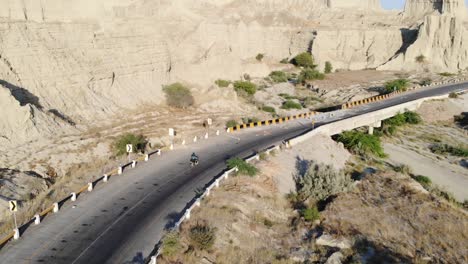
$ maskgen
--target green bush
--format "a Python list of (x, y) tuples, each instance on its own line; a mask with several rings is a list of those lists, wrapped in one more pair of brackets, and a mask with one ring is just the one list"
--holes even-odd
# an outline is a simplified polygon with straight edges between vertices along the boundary
[(468, 157), (468, 148), (465, 148), (461, 146), (459, 147), (452, 146), (447, 144), (435, 144), (431, 146), (430, 149), (433, 153), (441, 155), (446, 154), (450, 154), (454, 156), (463, 157)]
[(390, 93), (396, 91), (406, 91), (409, 85), (409, 81), (406, 79), (396, 79), (398, 80), (389, 81), (385, 83), (385, 89), (386, 93)]
[(311, 54), (307, 52), (305, 52), (298, 54), (293, 60), (293, 64), (300, 67), (311, 68), (315, 68), (314, 62), (313, 58)]
[(178, 232), (172, 231), (165, 235), (162, 241), (162, 255), (170, 257), (175, 255), (182, 248), (180, 242), (180, 237)]
[(312, 222), (320, 219), (320, 214), (316, 206), (315, 206), (311, 208), (306, 208), (301, 210), (300, 213), (304, 220), (308, 222)]
[(443, 72), (438, 74), (441, 76), (446, 77), (450, 77), (455, 75), (455, 74), (447, 72)]
[(258, 55), (257, 53), (256, 60), (258, 61), (262, 61), (264, 57), (264, 54), (260, 53)]
[(449, 98), (455, 99), (459, 97), (457, 93), (452, 92), (452, 93), (449, 94)]
[(328, 61), (325, 63), (324, 73), (328, 74), (332, 72), (333, 68), (331, 63)]
[(137, 151), (143, 152), (145, 149), (147, 143), (143, 135), (137, 135), (129, 133), (121, 136), (116, 139), (114, 143), (114, 148), (117, 156), (118, 155), (119, 156), (127, 153), (126, 148), (127, 144), (131, 144), (133, 147), (133, 151), (135, 152), (139, 152)]
[(301, 83), (305, 83), (306, 81), (317, 80), (322, 80), (326, 77), (325, 76), (323, 73), (317, 72), (319, 71), (312, 69), (309, 68), (302, 70), (300, 74), (299, 73), (298, 82)]
[(233, 169), (233, 168), (237, 167), (239, 171), (239, 173), (244, 174), (250, 176), (254, 176), (258, 173), (258, 169), (254, 166), (248, 163), (242, 159), (240, 158), (232, 158), (227, 161), (227, 165), (229, 169)]
[(407, 124), (418, 124), (422, 123), (422, 119), (418, 113), (410, 111), (406, 111), (408, 112), (398, 114), (393, 117), (383, 121), (382, 132), (387, 135), (394, 135), (396, 131), (398, 126), (401, 126)]
[(215, 81), (215, 84), (219, 86), (217, 87), (221, 87), (223, 88), (228, 87), (231, 83), (230, 81), (226, 80), (219, 79)]
[(426, 61), (426, 57), (425, 56), (421, 54), (422, 55), (419, 55), (415, 58), (416, 62), (420, 63), (424, 63)]
[(403, 165), (399, 165), (394, 168), (395, 171), (399, 173), (405, 174), (406, 175), (410, 175), (412, 174), (412, 170), (411, 169), (408, 165), (402, 164)]
[(268, 106), (263, 106), (261, 109), (266, 112), (270, 113), (274, 113), (272, 114), (276, 113), (276, 109), (274, 107)]
[(433, 181), (429, 180), (431, 179), (425, 176), (420, 175), (416, 176), (413, 178), (419, 183), (426, 189), (427, 189), (431, 186), (432, 182)]
[(272, 81), (276, 83), (288, 82), (288, 74), (282, 71), (272, 71), (269, 76)]
[(234, 83), (234, 87), (237, 92), (244, 92), (248, 95), (253, 95), (256, 93), (257, 87), (255, 84), (249, 81), (237, 81), (235, 82)]
[(233, 120), (230, 120), (226, 122), (226, 127), (233, 127), (237, 126), (237, 121)]
[(290, 100), (294, 99), (298, 99), (297, 96), (295, 96), (285, 93), (282, 93), (278, 94), (279, 96), (285, 99)]
[(281, 107), (281, 109), (289, 110), (292, 109), (302, 109), (302, 105), (299, 103), (295, 102), (291, 100), (287, 100), (286, 103), (285, 101)]
[(245, 124), (256, 123), (260, 120), (259, 119), (255, 117), (244, 117), (243, 119), (242, 117), (242, 122)]
[(266, 218), (265, 218), (263, 222), (263, 223), (266, 227), (271, 228), (274, 224), (272, 221)]
[(422, 123), (422, 119), (420, 115), (418, 113), (410, 111), (407, 111), (403, 114), (405, 118), (405, 122), (408, 124), (418, 124)]
[(331, 195), (334, 195), (343, 191), (350, 187), (352, 182), (350, 177), (345, 174), (343, 170), (338, 171), (331, 166), (330, 165), (320, 164), (311, 161), (307, 163), (307, 170), (305, 172), (298, 171), (294, 176), (295, 181), (299, 196), (305, 199), (312, 198), (315, 200), (321, 200), (325, 199)]
[(214, 244), (216, 237), (215, 228), (213, 228), (206, 224), (202, 224), (198, 223), (196, 225), (191, 227), (189, 233), (190, 244), (196, 249), (205, 250), (211, 249)]
[(168, 105), (173, 107), (180, 108), (186, 108), (194, 104), (194, 99), (191, 93), (191, 91), (180, 83), (173, 83), (175, 84), (168, 85), (163, 87), (163, 91), (165, 92), (166, 96), (166, 100)]
[(338, 141), (343, 143), (345, 147), (355, 153), (367, 156), (371, 155), (375, 155), (379, 157), (384, 157), (386, 156), (381, 145), (380, 138), (374, 135), (371, 135), (357, 131), (346, 131), (336, 137)]

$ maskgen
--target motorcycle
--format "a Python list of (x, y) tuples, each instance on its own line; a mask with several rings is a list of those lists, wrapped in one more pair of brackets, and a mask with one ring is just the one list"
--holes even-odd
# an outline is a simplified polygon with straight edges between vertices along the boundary
[(193, 159), (191, 160), (190, 161), (191, 167), (197, 166), (199, 162), (199, 160), (197, 159)]

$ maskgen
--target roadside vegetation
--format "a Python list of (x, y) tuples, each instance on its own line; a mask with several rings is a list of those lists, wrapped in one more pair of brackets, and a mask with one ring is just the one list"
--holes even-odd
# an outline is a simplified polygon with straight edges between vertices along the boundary
[(264, 54), (260, 53), (256, 55), (256, 60), (260, 62), (264, 59)]
[(296, 109), (298, 110), (302, 109), (302, 105), (299, 103), (295, 102), (291, 100), (286, 100), (288, 101), (285, 101), (281, 107), (281, 109), (289, 110), (292, 109)]
[(213, 246), (215, 242), (216, 236), (216, 229), (212, 227), (206, 223), (196, 223), (194, 226), (190, 227), (189, 236), (190, 241), (190, 245), (194, 248), (200, 250), (210, 250)]
[(410, 83), (409, 80), (405, 79), (399, 79), (395, 80), (386, 82), (384, 86), (386, 94), (387, 93), (391, 93), (395, 91), (407, 91), (408, 87)]
[(243, 97), (248, 97), (252, 96), (256, 93), (257, 89), (257, 85), (249, 81), (235, 81), (234, 84), (234, 88), (238, 94), (239, 95)]
[(194, 99), (189, 89), (180, 83), (173, 83), (175, 84), (168, 85), (163, 87), (163, 91), (165, 92), (167, 104), (172, 107), (179, 108), (186, 108), (192, 106), (194, 103)]
[(253, 165), (248, 163), (242, 159), (240, 158), (232, 158), (227, 161), (227, 165), (229, 169), (232, 169), (237, 167), (239, 175), (240, 174), (250, 176), (252, 177), (256, 175), (260, 171)]
[(226, 123), (226, 127), (234, 127), (238, 125), (237, 121), (235, 120), (228, 120)]
[(276, 109), (274, 107), (268, 106), (263, 106), (261, 109), (262, 111), (267, 112), (272, 114), (276, 114)]
[(274, 71), (269, 74), (269, 78), (275, 83), (278, 83), (287, 82), (289, 78), (289, 75), (286, 73), (282, 71)]
[(391, 136), (395, 134), (397, 132), (397, 128), (408, 124), (410, 125), (414, 125), (422, 123), (422, 119), (418, 113), (411, 111), (407, 111), (403, 113), (400, 113), (391, 118), (382, 121), (382, 126), (381, 128), (376, 130), (375, 132), (377, 136), (384, 135)]
[(315, 68), (316, 66), (314, 63), (314, 62), (313, 58), (311, 54), (307, 52), (304, 52), (297, 55), (297, 56), (293, 58), (292, 63), (297, 66), (299, 67), (310, 68)]
[(228, 87), (231, 83), (231, 81), (220, 79), (219, 79), (215, 81), (215, 83), (218, 87), (223, 88), (224, 88)]
[(331, 63), (332, 62), (327, 61), (325, 64), (324, 73), (327, 74), (331, 73), (333, 71), (333, 67)]
[(438, 74), (441, 76), (446, 77), (450, 77), (455, 76), (455, 74), (447, 72), (443, 72)]
[(468, 148), (461, 146), (452, 146), (447, 144), (437, 143), (430, 146), (431, 153), (432, 152), (439, 155), (443, 155), (448, 154), (459, 157), (468, 157)]
[(116, 155), (119, 156), (123, 155), (127, 153), (127, 148), (125, 147), (129, 144), (131, 144), (133, 148), (133, 152), (144, 152), (147, 142), (143, 135), (138, 135), (129, 133), (120, 136), (115, 140), (113, 145)]
[(366, 156), (386, 157), (379, 137), (375, 135), (371, 135), (358, 131), (355, 130), (351, 131), (346, 131), (342, 133), (336, 137), (337, 141), (342, 142), (346, 148), (355, 154)]

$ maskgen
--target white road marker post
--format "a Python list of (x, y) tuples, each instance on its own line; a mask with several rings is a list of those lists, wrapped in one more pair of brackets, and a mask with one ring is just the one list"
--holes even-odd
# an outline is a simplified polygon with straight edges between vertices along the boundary
[(10, 200), (9, 202), (10, 212), (14, 213), (13, 214), (15, 230), (14, 228), (14, 240), (19, 239), (20, 235), (20, 233), (17, 225), (16, 214), (17, 210), (18, 212), (18, 208), (17, 201), (15, 200)]

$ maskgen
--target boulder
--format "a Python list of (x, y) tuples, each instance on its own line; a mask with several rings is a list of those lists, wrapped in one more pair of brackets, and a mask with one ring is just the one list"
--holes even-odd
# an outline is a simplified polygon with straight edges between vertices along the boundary
[(319, 245), (325, 246), (338, 248), (343, 249), (348, 249), (352, 247), (352, 244), (350, 240), (345, 238), (335, 238), (328, 234), (323, 234), (323, 235), (319, 237), (316, 241), (316, 244)]

